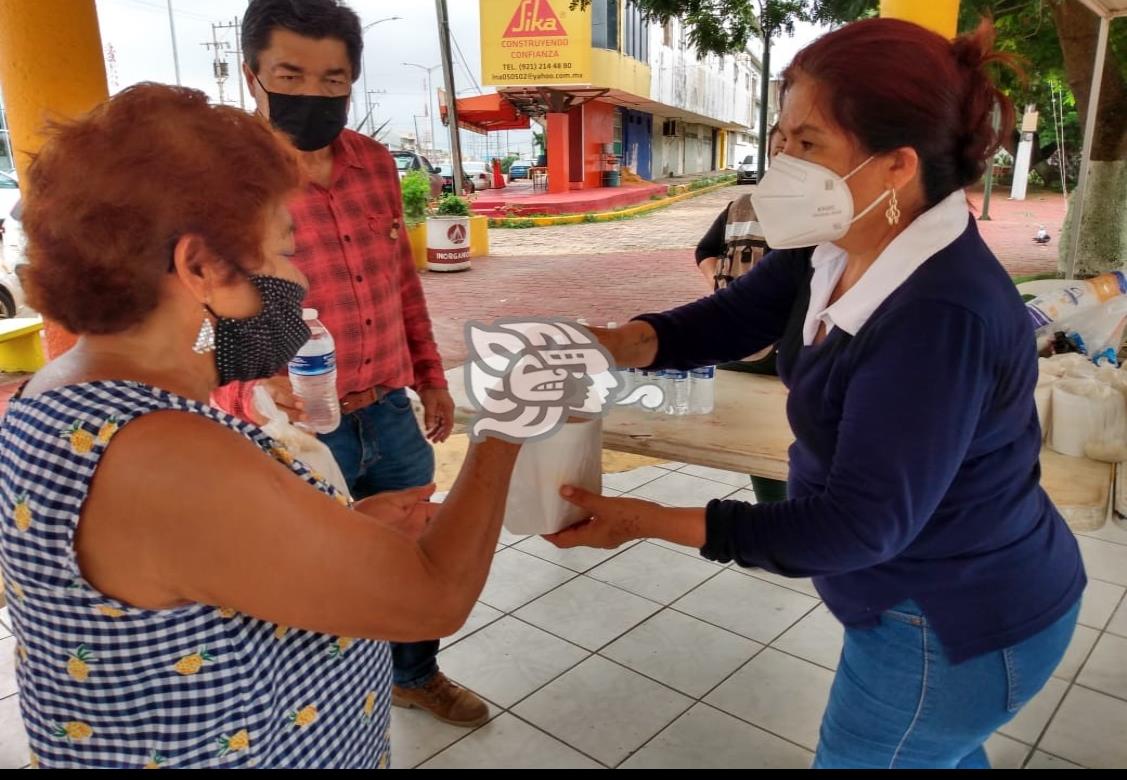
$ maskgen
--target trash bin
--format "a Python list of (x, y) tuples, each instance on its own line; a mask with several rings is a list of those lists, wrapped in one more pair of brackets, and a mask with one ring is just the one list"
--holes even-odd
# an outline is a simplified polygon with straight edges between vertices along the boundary
[(469, 217), (430, 217), (427, 221), (427, 250), (428, 270), (442, 272), (469, 270), (471, 266), (470, 256)]

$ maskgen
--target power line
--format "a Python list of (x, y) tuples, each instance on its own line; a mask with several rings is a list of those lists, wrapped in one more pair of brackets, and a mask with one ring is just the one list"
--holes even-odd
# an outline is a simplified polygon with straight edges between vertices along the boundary
[[(146, 8), (163, 12), (167, 12), (166, 5), (161, 4), (147, 0), (113, 0), (119, 3), (128, 3), (137, 6), (141, 6)], [(200, 14), (176, 9), (172, 12), (178, 16), (199, 21), (208, 21), (210, 17)]]
[(451, 30), (451, 34), (450, 36), (464, 69), (480, 95), (484, 92), (481, 86), (472, 72), (456, 38)]

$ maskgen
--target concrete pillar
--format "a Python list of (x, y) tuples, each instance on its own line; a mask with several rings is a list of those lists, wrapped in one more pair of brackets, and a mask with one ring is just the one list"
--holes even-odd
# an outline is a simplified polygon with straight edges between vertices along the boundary
[(548, 160), (548, 179), (549, 193), (567, 193), (570, 189), (570, 151), (569, 130), (570, 118), (568, 113), (547, 113), (546, 139)]
[(936, 32), (952, 40), (956, 36), (959, 7), (959, 0), (880, 0), (880, 16), (900, 19), (913, 22)]
[[(108, 90), (95, 0), (0, 0), (0, 78), (17, 169), (21, 176), (25, 174), (29, 158), (42, 144), (41, 129), (47, 120), (72, 118), (82, 115), (107, 98)], [(74, 344), (73, 337), (57, 326), (47, 323), (47, 354), (53, 358)]]

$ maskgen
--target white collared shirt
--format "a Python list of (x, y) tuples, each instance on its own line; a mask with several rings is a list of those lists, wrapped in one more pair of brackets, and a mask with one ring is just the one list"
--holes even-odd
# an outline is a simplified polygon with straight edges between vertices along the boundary
[(970, 217), (965, 191), (959, 189), (921, 215), (891, 242), (855, 284), (832, 305), (827, 305), (846, 267), (847, 257), (846, 251), (832, 243), (818, 244), (812, 255), (811, 297), (804, 324), (803, 343), (808, 346), (813, 344), (821, 324), (825, 323), (827, 336), (836, 326), (851, 335), (856, 334), (879, 306), (927, 260), (952, 243), (965, 231)]

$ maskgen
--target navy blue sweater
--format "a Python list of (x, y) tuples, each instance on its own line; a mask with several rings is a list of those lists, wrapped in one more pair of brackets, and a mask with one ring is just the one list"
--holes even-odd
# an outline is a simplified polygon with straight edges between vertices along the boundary
[(641, 316), (656, 329), (660, 347), (653, 368), (687, 368), (733, 360), (780, 341), (779, 373), (789, 390), (788, 417), (797, 439), (790, 451), (789, 501), (764, 505), (714, 500), (707, 508), (708, 541), (702, 555), (792, 577), (810, 577), (829, 608), (846, 626), (874, 625), (882, 611), (911, 598), (921, 606), (953, 663), (1016, 644), (1054, 623), (1074, 605), (1087, 582), (1076, 540), (1040, 485), (1039, 455), (1042, 438), (1033, 400), (1038, 361), (1027, 315), (1013, 283), (981, 239), (972, 219), (961, 237), (929, 259), (879, 306), (854, 337), (837, 327), (819, 344), (804, 347), (801, 333), (809, 298), (810, 251), (775, 251), (729, 287), (709, 297), (665, 313)]

